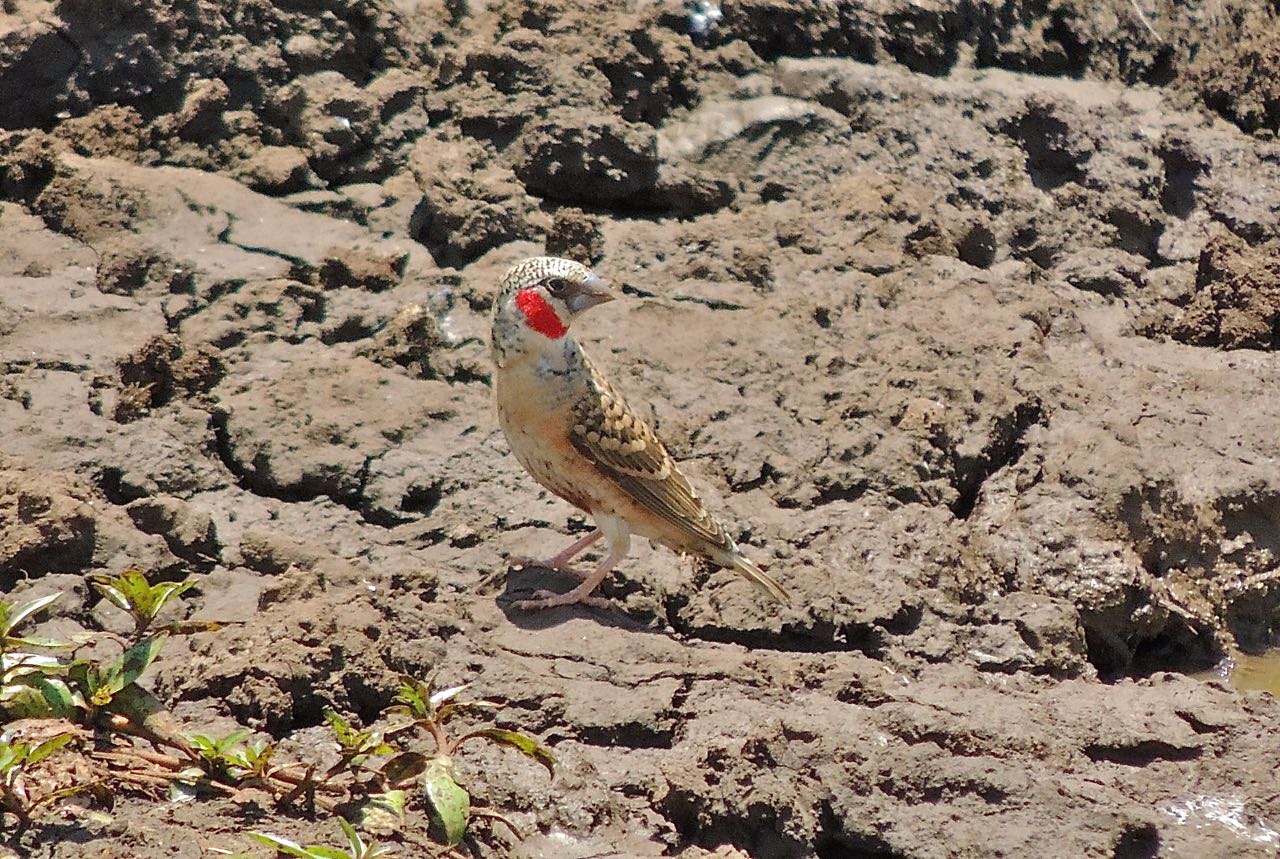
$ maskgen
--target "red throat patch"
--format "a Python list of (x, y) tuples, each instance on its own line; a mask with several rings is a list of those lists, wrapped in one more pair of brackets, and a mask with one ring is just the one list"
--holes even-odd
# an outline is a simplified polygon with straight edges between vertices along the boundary
[(536, 289), (526, 289), (517, 293), (515, 300), (517, 308), (522, 312), (528, 325), (534, 330), (553, 340), (558, 339), (566, 333), (567, 329), (553, 309)]

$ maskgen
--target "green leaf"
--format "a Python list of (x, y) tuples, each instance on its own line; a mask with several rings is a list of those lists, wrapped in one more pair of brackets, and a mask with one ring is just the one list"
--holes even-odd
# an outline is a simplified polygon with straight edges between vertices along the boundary
[(215, 748), (220, 755), (224, 755), (229, 751), (244, 741), (249, 736), (250, 731), (246, 729), (242, 729), (233, 732), (216, 741)]
[[(400, 832), (405, 826), (405, 815), (406, 795), (403, 790), (391, 790), (386, 792), (366, 796), (346, 806), (340, 813), (351, 821), (358, 823), (367, 833), (388, 834)], [(364, 849), (364, 855), (370, 855), (373, 844), (372, 840)]]
[(38, 672), (52, 674), (65, 672), (65, 664), (57, 657), (44, 654), (17, 652), (15, 653), (4, 653), (0, 658), (0, 667), (6, 678), (17, 677), (25, 674)]
[(180, 596), (196, 585), (196, 581), (185, 581), (183, 582), (161, 582), (151, 587), (153, 605), (150, 617), (155, 617), (171, 599)]
[[(353, 854), (340, 848), (331, 847), (323, 845), (310, 845), (305, 848), (307, 855), (313, 859), (353, 859)], [(359, 859), (358, 855), (354, 859)]]
[(75, 646), (75, 642), (63, 641), (54, 639), (26, 637), (10, 637), (5, 642), (6, 645), (12, 647), (16, 646), (40, 648), (45, 649), (67, 649)]
[(106, 671), (91, 696), (91, 702), (97, 706), (104, 706), (110, 702), (114, 696), (126, 687), (134, 683), (146, 670), (159, 654), (167, 638), (166, 634), (146, 637), (124, 652)]
[(27, 764), (33, 765), (38, 763), (54, 752), (66, 746), (74, 740), (74, 735), (67, 733), (55, 736), (42, 742), (33, 748), (27, 757)]
[(454, 747), (460, 747), (469, 740), (475, 738), (483, 738), (495, 743), (513, 748), (546, 767), (550, 775), (554, 776), (555, 759), (551, 751), (535, 740), (519, 732), (493, 727), (472, 731), (459, 739)]
[(71, 719), (83, 704), (83, 700), (78, 698), (62, 679), (56, 678), (41, 677), (31, 677), (32, 684), (39, 692), (54, 717), (58, 718)]
[(196, 582), (162, 582), (152, 585), (139, 569), (128, 569), (117, 577), (97, 576), (93, 578), (92, 585), (105, 598), (134, 617), (141, 629), (156, 617), (168, 601), (193, 587)]
[(79, 703), (74, 694), (61, 679), (48, 677), (38, 674), (31, 674), (22, 677), (15, 682), (6, 685), (0, 692), (0, 706), (8, 719), (34, 718), (50, 718), (73, 719), (77, 714)]
[[(149, 596), (149, 587), (139, 571), (131, 569), (116, 577), (98, 575), (91, 578), (91, 585), (105, 598), (126, 612), (134, 613), (136, 607), (136, 600), (140, 598), (145, 599)], [(142, 579), (142, 590), (137, 585), (137, 577)]]
[(438, 840), (449, 846), (455, 846), (463, 840), (470, 817), (470, 796), (454, 779), (446, 759), (436, 759), (428, 769), (423, 785), (427, 800), (428, 810), (432, 827)]
[(203, 755), (208, 756), (216, 754), (216, 750), (215, 741), (205, 735), (197, 734), (193, 734), (186, 737), (194, 748)]
[(273, 744), (262, 741), (254, 741), (245, 745), (244, 749), (237, 755), (231, 756), (234, 764), (247, 771), (241, 775), (262, 776), (267, 773), (270, 762), (277, 750)]
[(247, 833), (248, 836), (279, 852), (302, 859), (315, 859), (315, 855), (297, 842), (274, 835), (254, 831)]
[(62, 596), (62, 592), (58, 592), (35, 600), (21, 607), (6, 618), (4, 626), (0, 631), (6, 638), (13, 629), (20, 625), (22, 621), (50, 605)]
[(399, 703), (395, 707), (391, 708), (393, 712), (402, 713), (412, 718), (418, 719), (427, 717), (430, 713), (427, 702), (430, 696), (430, 690), (428, 685), (408, 675), (402, 675), (402, 681), (394, 700)]
[(323, 716), (332, 729), (339, 744), (345, 747), (352, 745), (356, 740), (356, 732), (349, 723), (342, 716), (332, 709), (326, 708), (323, 712)]
[(28, 749), (25, 744), (18, 742), (9, 742), (6, 738), (0, 745), (0, 773), (6, 774), (25, 759)]
[(340, 817), (338, 822), (347, 838), (350, 849), (350, 854), (354, 857), (361, 857), (365, 851), (365, 845), (355, 827), (346, 820)]

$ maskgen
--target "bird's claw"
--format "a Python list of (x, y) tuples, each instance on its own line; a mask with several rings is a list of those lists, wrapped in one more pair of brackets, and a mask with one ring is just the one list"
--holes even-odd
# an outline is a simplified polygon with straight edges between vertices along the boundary
[(600, 609), (610, 608), (611, 602), (607, 598), (588, 595), (580, 595), (574, 590), (563, 593), (545, 590), (539, 590), (534, 592), (532, 599), (516, 601), (513, 606), (520, 610), (538, 610), (567, 605), (581, 604)]

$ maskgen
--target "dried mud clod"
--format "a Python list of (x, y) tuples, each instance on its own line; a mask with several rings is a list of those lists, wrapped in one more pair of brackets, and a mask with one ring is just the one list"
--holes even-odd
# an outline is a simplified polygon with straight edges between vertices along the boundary
[(1254, 247), (1228, 234), (1210, 240), (1201, 253), (1196, 273), (1194, 290), (1187, 305), (1171, 320), (1159, 329), (1174, 339), (1189, 344), (1229, 349), (1253, 349), (1274, 350), (1280, 347), (1280, 244), (1273, 242)]

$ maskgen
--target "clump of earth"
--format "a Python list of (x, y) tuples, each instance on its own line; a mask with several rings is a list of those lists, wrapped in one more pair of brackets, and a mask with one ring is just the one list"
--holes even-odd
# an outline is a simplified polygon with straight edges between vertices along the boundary
[[(1280, 710), (1272, 693), (1229, 684), (1230, 666), (1268, 652), (1280, 623), (1280, 28), (1274, 7), (1242, 3), (1060, 2), (615, 4), (545, 2), (7, 0), (0, 26), (0, 588), (15, 602), (64, 592), (49, 626), (66, 635), (120, 624), (85, 578), (138, 566), (155, 579), (196, 581), (174, 612), (229, 625), (172, 643), (143, 682), (190, 731), (213, 734), (243, 727), (301, 757), (324, 743), (324, 709), (370, 725), (391, 702), (402, 674), (436, 677), (509, 704), (499, 718), (546, 741), (561, 762), (553, 781), (534, 763), (494, 750), (458, 760), (469, 789), (525, 832), (475, 825), (462, 849), (472, 856), (1059, 857), (1274, 856), (1280, 841)], [(792, 607), (770, 605), (734, 576), (641, 544), (603, 589), (617, 608), (519, 612), (512, 603), (568, 579), (508, 559), (551, 554), (591, 524), (533, 482), (508, 453), (491, 406), (486, 317), (498, 278), (513, 261), (544, 252), (587, 261), (626, 295), (583, 318), (578, 334), (614, 382), (652, 423), (745, 548), (795, 595)], [(307, 842), (333, 840), (332, 820), (222, 799), (183, 804), (123, 794), (105, 818), (44, 824), (6, 843), (22, 856), (183, 856), (251, 849), (240, 833), (254, 828)], [(412, 815), (391, 840), (418, 844), (428, 823)]]

